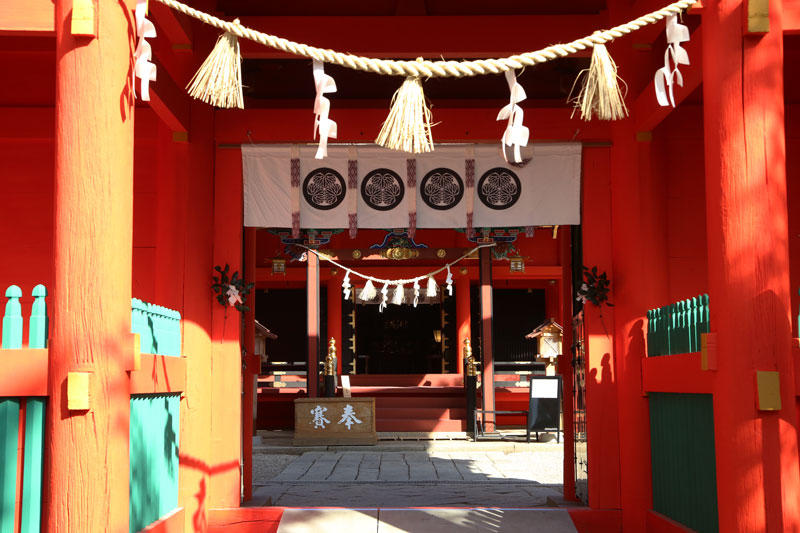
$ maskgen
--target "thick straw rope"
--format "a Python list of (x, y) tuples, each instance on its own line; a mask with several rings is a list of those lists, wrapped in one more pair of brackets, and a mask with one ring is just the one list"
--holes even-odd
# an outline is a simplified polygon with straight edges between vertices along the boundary
[(219, 29), (288, 53), (353, 69), (387, 75), (438, 77), (462, 77), (498, 73), (546, 62), (591, 48), (596, 44), (604, 44), (683, 11), (695, 4), (698, 0), (681, 0), (621, 25), (605, 30), (596, 31), (592, 35), (563, 44), (552, 45), (537, 51), (524, 53), (502, 58), (465, 61), (412, 61), (377, 59), (318, 48), (254, 30), (236, 23), (228, 22), (190, 7), (175, 0), (155, 0), (173, 9)]

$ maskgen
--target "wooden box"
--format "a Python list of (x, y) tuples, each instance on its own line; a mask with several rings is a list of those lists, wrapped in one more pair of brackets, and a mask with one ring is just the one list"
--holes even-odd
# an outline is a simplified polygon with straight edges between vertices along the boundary
[(294, 445), (375, 445), (377, 441), (375, 422), (375, 399), (366, 397), (342, 398), (298, 398), (294, 400), (295, 418)]

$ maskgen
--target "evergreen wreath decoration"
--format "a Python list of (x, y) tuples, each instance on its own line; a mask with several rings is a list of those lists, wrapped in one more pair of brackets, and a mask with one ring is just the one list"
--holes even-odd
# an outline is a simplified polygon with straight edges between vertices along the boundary
[(585, 305), (587, 301), (598, 307), (602, 307), (603, 304), (613, 307), (612, 303), (608, 302), (608, 298), (610, 291), (610, 280), (605, 272), (598, 273), (598, 267), (594, 266), (590, 268), (583, 266), (583, 275), (584, 281), (577, 291), (576, 301), (580, 301)]
[(254, 283), (245, 283), (244, 277), (239, 277), (238, 271), (234, 271), (230, 278), (228, 274), (230, 270), (230, 266), (226, 263), (223, 268), (218, 265), (213, 268), (220, 275), (213, 275), (214, 282), (211, 286), (212, 290), (216, 293), (216, 299), (218, 303), (227, 309), (228, 306), (232, 306), (241, 312), (249, 311), (249, 307), (245, 304), (249, 293), (254, 286)]

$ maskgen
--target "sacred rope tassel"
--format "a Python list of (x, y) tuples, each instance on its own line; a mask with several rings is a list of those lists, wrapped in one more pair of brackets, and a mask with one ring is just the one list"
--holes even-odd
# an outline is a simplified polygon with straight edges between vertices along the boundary
[(405, 290), (403, 284), (397, 284), (394, 290), (392, 301), (392, 305), (402, 305), (404, 301), (404, 296)]
[(370, 301), (374, 299), (376, 295), (376, 290), (371, 280), (367, 280), (366, 284), (361, 291), (358, 298), (362, 301)]
[(414, 292), (413, 307), (416, 308), (418, 304), (420, 291), (419, 279), (415, 279), (414, 281), (413, 288)]
[(432, 275), (428, 277), (426, 295), (428, 298), (432, 298), (436, 297), (437, 289), (437, 285)]
[[(240, 49), (237, 37), (229, 32), (225, 32), (218, 40), (211, 53), (197, 71), (187, 87), (189, 95), (216, 107), (225, 108), (243, 108), (243, 102)], [(233, 24), (238, 24), (240, 20), (236, 19)]]
[(617, 67), (607, 50), (606, 46), (602, 44), (594, 44), (590, 66), (588, 70), (581, 73), (583, 79), (580, 91), (574, 101), (575, 108), (580, 110), (582, 120), (591, 120), (593, 114), (602, 120), (617, 120), (627, 116), (627, 111), (622, 93), (618, 83)]
[(387, 307), (388, 297), (388, 282), (383, 284), (383, 286), (380, 292), (381, 292), (382, 298), (381, 302), (379, 305), (379, 312), (380, 312), (384, 311), (382, 310)]
[(427, 106), (421, 82), (418, 77), (407, 77), (403, 84), (394, 94), (390, 112), (375, 142), (379, 145), (391, 149), (415, 154), (433, 151), (433, 141), (431, 131), (431, 112)]

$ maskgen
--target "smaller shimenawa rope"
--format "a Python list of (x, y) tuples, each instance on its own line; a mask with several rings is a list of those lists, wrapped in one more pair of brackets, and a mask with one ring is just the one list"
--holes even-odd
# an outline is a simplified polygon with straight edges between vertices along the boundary
[(537, 51), (522, 53), (503, 58), (462, 61), (424, 61), (391, 60), (366, 57), (318, 48), (254, 30), (233, 22), (229, 22), (192, 8), (176, 0), (155, 0), (173, 9), (226, 32), (288, 53), (353, 69), (387, 75), (400, 75), (416, 77), (462, 77), (498, 73), (546, 62), (591, 48), (596, 44), (604, 44), (673, 15), (678, 14), (695, 4), (699, 0), (682, 0), (610, 29), (597, 31), (590, 35), (568, 43), (552, 45)]

